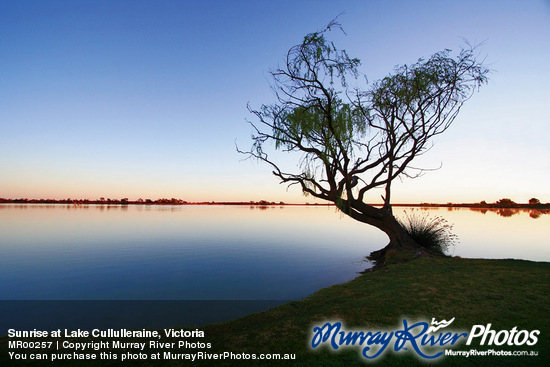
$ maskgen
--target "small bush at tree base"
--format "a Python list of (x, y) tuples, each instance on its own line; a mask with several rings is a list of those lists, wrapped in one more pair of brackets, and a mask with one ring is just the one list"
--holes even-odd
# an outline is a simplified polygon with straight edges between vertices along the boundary
[(398, 219), (399, 223), (418, 244), (428, 250), (440, 254), (446, 254), (450, 247), (454, 247), (459, 241), (458, 236), (452, 232), (453, 225), (449, 224), (447, 220), (438, 216), (432, 217), (427, 213), (421, 215), (414, 211), (410, 214), (405, 211), (405, 219)]

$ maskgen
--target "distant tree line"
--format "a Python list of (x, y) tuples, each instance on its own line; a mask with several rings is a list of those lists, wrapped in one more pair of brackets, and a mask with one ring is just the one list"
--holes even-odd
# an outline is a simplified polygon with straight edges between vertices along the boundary
[[(114, 199), (102, 197), (96, 200), (84, 199), (32, 199), (26, 198), (12, 199), (0, 198), (0, 203), (50, 204), (63, 204), (86, 205), (92, 204), (101, 205), (243, 205), (266, 206), (289, 205), (334, 205), (329, 203), (321, 203), (290, 204), (282, 201), (278, 202), (265, 200), (255, 201), (244, 201), (230, 202), (226, 201), (190, 202), (181, 199), (173, 198), (162, 198), (154, 200), (140, 198), (136, 200), (129, 200), (128, 198)], [(542, 204), (538, 198), (531, 198), (526, 204), (517, 203), (508, 198), (504, 198), (488, 204), (485, 200), (478, 203), (453, 203), (449, 202), (445, 204), (435, 203), (407, 204), (394, 204), (394, 206), (410, 206), (433, 207), (449, 207), (484, 208), (514, 208), (519, 209), (523, 208), (530, 209), (550, 209), (550, 203)]]
[(102, 197), (96, 200), (84, 199), (74, 199), (70, 198), (64, 199), (32, 199), (26, 198), (12, 199), (0, 198), (0, 203), (13, 203), (36, 204), (63, 204), (86, 205), (90, 204), (101, 205), (247, 205), (264, 206), (287, 205), (297, 205), (295, 204), (287, 204), (282, 201), (278, 202), (262, 200), (258, 201), (234, 202), (218, 202), (214, 201), (204, 202), (189, 202), (181, 199), (173, 198), (169, 199), (163, 198), (155, 200), (149, 199), (144, 199), (140, 198), (136, 200), (129, 200), (128, 198), (114, 199)]
[(453, 203), (449, 202), (445, 204), (423, 203), (419, 206), (432, 207), (456, 207), (479, 208), (514, 208), (519, 209), (523, 208), (532, 209), (546, 209), (550, 208), (550, 203), (542, 204), (539, 199), (535, 198), (531, 198), (526, 204), (517, 203), (512, 200), (508, 198), (502, 198), (493, 203), (488, 203), (484, 200), (478, 203)]

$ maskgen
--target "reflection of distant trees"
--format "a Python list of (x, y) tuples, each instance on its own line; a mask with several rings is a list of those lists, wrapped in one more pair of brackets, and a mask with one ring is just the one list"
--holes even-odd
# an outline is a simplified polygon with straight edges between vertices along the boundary
[(483, 208), (471, 207), (470, 209), (471, 211), (478, 212), (482, 214), (486, 214), (488, 211), (488, 209), (487, 208)]
[(546, 214), (550, 214), (550, 210), (546, 209), (532, 209), (529, 214), (529, 215), (531, 218), (536, 219), (540, 217), (541, 215)]
[(267, 210), (269, 208), (275, 208), (275, 206), (265, 205), (250, 205), (250, 209), (253, 210), (257, 209), (262, 210)]
[(545, 214), (550, 214), (550, 209), (535, 209), (513, 208), (482, 208), (470, 207), (470, 211), (478, 213), (485, 214), (488, 212), (491, 212), (503, 217), (511, 217), (522, 212), (529, 213), (529, 217), (536, 219)]
[(550, 203), (542, 204), (538, 198), (531, 198), (528, 202), (528, 204), (518, 204), (508, 198), (503, 198), (491, 204), (484, 201), (482, 201), (476, 204), (456, 204), (453, 206), (468, 207), (472, 211), (484, 214), (488, 212), (493, 212), (503, 217), (510, 217), (521, 212), (529, 213), (530, 217), (535, 219), (540, 217), (541, 215), (550, 213)]
[(500, 208), (497, 213), (501, 216), (504, 217), (510, 217), (519, 213), (519, 210), (517, 209), (504, 208)]

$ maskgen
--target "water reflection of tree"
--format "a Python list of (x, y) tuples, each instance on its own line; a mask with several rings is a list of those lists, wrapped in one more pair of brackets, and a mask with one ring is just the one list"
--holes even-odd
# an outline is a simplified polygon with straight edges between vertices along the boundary
[(488, 211), (488, 209), (486, 208), (470, 208), (471, 211), (478, 212), (482, 214), (486, 214)]
[(534, 219), (536, 219), (540, 217), (541, 215), (546, 214), (550, 214), (550, 210), (546, 209), (533, 209), (531, 210), (530, 211), (529, 216)]
[(497, 213), (501, 216), (504, 217), (511, 217), (519, 213), (519, 209), (501, 208), (499, 208)]
[(252, 210), (258, 209), (261, 210), (267, 210), (269, 208), (274, 208), (274, 206), (262, 205), (251, 205), (250, 208)]

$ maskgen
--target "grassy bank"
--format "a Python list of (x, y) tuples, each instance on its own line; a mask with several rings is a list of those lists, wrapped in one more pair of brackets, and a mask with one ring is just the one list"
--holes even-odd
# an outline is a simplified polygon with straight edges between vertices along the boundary
[[(294, 302), (264, 313), (252, 315), (241, 319), (207, 328), (207, 334), (214, 345), (224, 345), (227, 350), (241, 350), (253, 353), (278, 351), (282, 353), (294, 351), (298, 354), (297, 361), (309, 365), (364, 365), (365, 361), (359, 355), (359, 348), (350, 348), (346, 351), (328, 352), (327, 349), (312, 351), (307, 346), (311, 326), (327, 319), (341, 320), (347, 327), (375, 331), (385, 327), (395, 329), (402, 318), (424, 319), (430, 323), (432, 317), (438, 320), (456, 318), (452, 326), (469, 331), (473, 325), (491, 323), (493, 330), (509, 330), (516, 326), (520, 329), (530, 330), (537, 329), (542, 332), (535, 348), (525, 348), (539, 351), (539, 358), (499, 357), (447, 357), (438, 365), (542, 365), (543, 360), (550, 361), (550, 263), (540, 263), (512, 260), (481, 260), (450, 258), (441, 259), (423, 258), (403, 264), (396, 264), (375, 272), (365, 274), (347, 283), (326, 288), (299, 302)], [(378, 359), (380, 364), (397, 366), (416, 365), (418, 360), (409, 353), (386, 353)]]
[[(468, 350), (473, 347), (479, 350), (538, 350), (539, 357), (442, 357), (433, 365), (449, 366), (529, 366), (544, 365), (543, 361), (550, 361), (550, 264), (515, 260), (494, 260), (447, 258), (420, 258), (407, 263), (391, 265), (380, 270), (362, 275), (352, 281), (320, 290), (308, 298), (236, 320), (202, 327), (206, 336), (202, 341), (211, 343), (212, 347), (208, 352), (263, 353), (296, 353), (296, 360), (291, 363), (255, 363), (261, 365), (363, 366), (367, 364), (390, 366), (418, 365), (419, 361), (410, 351), (394, 354), (388, 351), (374, 361), (366, 361), (360, 355), (360, 348), (353, 347), (333, 352), (324, 347), (311, 350), (308, 346), (313, 325), (328, 320), (339, 320), (349, 329), (376, 331), (383, 329), (396, 330), (403, 329), (402, 319), (429, 321), (456, 318), (450, 329), (469, 332), (473, 325), (492, 323), (491, 330), (540, 330), (537, 345), (530, 347), (488, 346), (454, 346), (453, 350)], [(251, 361), (181, 361), (161, 360), (159, 365), (244, 365), (256, 365)], [(149, 359), (140, 363), (104, 363), (101, 365), (157, 365)], [(6, 362), (7, 348), (3, 342), (1, 363)], [(195, 350), (176, 350), (175, 353), (189, 353)]]

